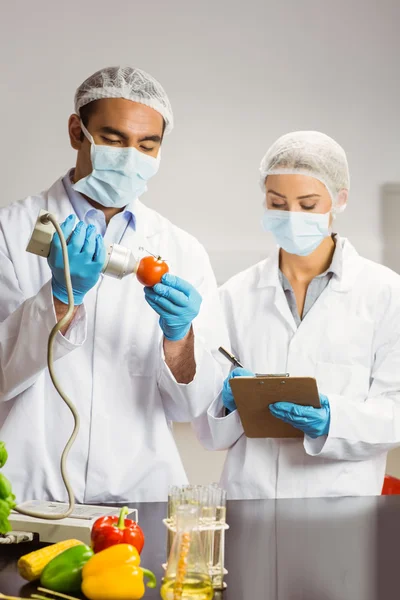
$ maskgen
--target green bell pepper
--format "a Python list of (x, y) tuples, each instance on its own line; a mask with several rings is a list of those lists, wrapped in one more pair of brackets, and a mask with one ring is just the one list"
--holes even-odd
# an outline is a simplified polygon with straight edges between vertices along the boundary
[(11, 531), (11, 527), (8, 519), (10, 512), (10, 507), (8, 503), (4, 500), (0, 499), (0, 535), (4, 535)]
[[(10, 524), (8, 519), (10, 512), (15, 506), (15, 496), (12, 492), (11, 484), (3, 474), (0, 474), (0, 535), (6, 535), (11, 529)], [(4, 466), (8, 458), (8, 454), (4, 442), (0, 441), (0, 469)]]
[(4, 535), (10, 531), (11, 527), (8, 519), (10, 512), (16, 505), (15, 500), (15, 496), (12, 492), (11, 485), (10, 483), (4, 475), (0, 474), (0, 534)]
[(82, 569), (86, 563), (94, 554), (91, 548), (83, 544), (69, 548), (50, 561), (41, 574), (40, 582), (43, 587), (56, 592), (69, 593), (80, 592), (82, 581)]
[(5, 464), (8, 458), (8, 454), (4, 442), (0, 441), (0, 468), (2, 468)]
[(12, 491), (11, 485), (7, 478), (2, 474), (0, 474), (0, 499), (6, 501), (10, 509), (14, 508), (15, 504), (15, 497)]

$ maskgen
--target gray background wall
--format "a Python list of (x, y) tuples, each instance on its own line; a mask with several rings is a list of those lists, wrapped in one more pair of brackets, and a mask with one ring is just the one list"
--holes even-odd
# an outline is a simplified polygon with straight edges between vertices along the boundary
[[(258, 185), (258, 163), (269, 145), (281, 134), (296, 129), (320, 129), (337, 139), (346, 149), (350, 164), (352, 183), (349, 208), (337, 223), (340, 232), (349, 237), (363, 255), (378, 261), (384, 258), (380, 186), (400, 179), (399, 61), (400, 41), (398, 34), (400, 3), (396, 0), (288, 0), (279, 3), (265, 0), (204, 0), (200, 3), (187, 0), (114, 0), (24, 1), (5, 3), (0, 24), (1, 167), (3, 172), (0, 205), (5, 205), (29, 193), (43, 189), (73, 164), (74, 156), (67, 139), (67, 119), (73, 108), (73, 91), (85, 77), (104, 65), (125, 64), (140, 66), (164, 83), (175, 111), (176, 129), (165, 141), (161, 170), (147, 195), (146, 202), (195, 235), (207, 246), (219, 281), (268, 254), (272, 243), (259, 229), (261, 195)], [(175, 431), (192, 480), (217, 479), (223, 455), (211, 457), (196, 445), (187, 426), (178, 426)], [(398, 469), (396, 456), (391, 470)]]

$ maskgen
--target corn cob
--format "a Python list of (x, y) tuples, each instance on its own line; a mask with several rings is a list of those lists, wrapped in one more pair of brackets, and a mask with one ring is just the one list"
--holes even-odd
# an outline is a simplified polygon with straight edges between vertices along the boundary
[(181, 600), (183, 592), (183, 588), (185, 580), (187, 569), (187, 563), (188, 557), (191, 541), (191, 536), (189, 532), (185, 532), (182, 536), (182, 541), (179, 550), (178, 562), (177, 567), (176, 578), (174, 588), (174, 595), (173, 600)]
[(21, 557), (18, 562), (18, 569), (21, 576), (28, 581), (33, 581), (39, 578), (46, 565), (54, 558), (66, 550), (74, 546), (82, 544), (81, 541), (74, 539), (70, 539), (53, 544), (32, 552)]

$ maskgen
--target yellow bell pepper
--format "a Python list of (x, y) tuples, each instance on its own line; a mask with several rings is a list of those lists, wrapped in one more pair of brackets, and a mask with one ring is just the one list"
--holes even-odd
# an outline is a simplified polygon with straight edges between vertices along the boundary
[(98, 574), (99, 572), (125, 564), (140, 566), (140, 556), (137, 550), (134, 546), (126, 544), (117, 544), (95, 554), (84, 566), (82, 573), (83, 577), (87, 577)]
[(94, 555), (84, 566), (82, 572), (82, 591), (89, 600), (137, 600), (143, 597), (145, 592), (144, 575), (149, 578), (148, 587), (156, 588), (156, 578), (152, 572), (140, 567), (140, 555), (134, 546), (126, 544), (119, 544), (110, 547)]

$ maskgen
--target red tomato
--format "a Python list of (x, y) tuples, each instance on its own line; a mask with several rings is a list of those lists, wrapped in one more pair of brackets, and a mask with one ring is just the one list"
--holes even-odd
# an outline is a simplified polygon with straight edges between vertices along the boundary
[(136, 274), (138, 281), (145, 286), (152, 287), (161, 281), (162, 276), (170, 270), (167, 263), (162, 260), (161, 257), (146, 256), (140, 260), (138, 268)]

